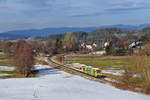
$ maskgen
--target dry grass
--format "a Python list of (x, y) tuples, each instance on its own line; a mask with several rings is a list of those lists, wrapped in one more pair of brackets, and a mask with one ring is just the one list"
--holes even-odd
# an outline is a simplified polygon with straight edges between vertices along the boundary
[(117, 81), (119, 81), (119, 84), (115, 85), (117, 84), (114, 85), (119, 88), (123, 88), (124, 90), (124, 86), (127, 90), (136, 91), (134, 92), (139, 92), (147, 94), (150, 94), (150, 65), (149, 60), (150, 62), (150, 58), (149, 56), (145, 56), (146, 55), (142, 56), (133, 56), (131, 61), (134, 63), (132, 65), (127, 67), (123, 70), (125, 70), (125, 72), (122, 77), (123, 78), (121, 78)]
[(97, 67), (103, 69), (109, 68), (113, 68), (117, 70), (118, 68), (118, 70), (122, 69), (123, 66), (128, 66), (132, 64), (131, 59), (130, 61), (131, 57), (129, 56), (77, 56), (73, 57), (75, 56), (71, 57), (72, 56), (65, 58), (65, 61), (69, 63), (80, 63), (85, 64), (91, 66)]
[(45, 61), (40, 61), (39, 63), (43, 65), (48, 65), (50, 64)]
[(12, 74), (13, 76), (0, 77), (0, 79), (15, 78), (25, 78), (25, 76), (21, 74), (19, 74), (13, 71), (0, 71), (0, 73), (3, 73)]

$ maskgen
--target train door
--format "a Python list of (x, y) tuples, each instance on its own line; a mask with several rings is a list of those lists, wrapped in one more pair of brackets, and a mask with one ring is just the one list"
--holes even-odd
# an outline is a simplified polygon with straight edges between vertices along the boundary
[(91, 68), (88, 67), (87, 70), (87, 74), (91, 75)]
[(95, 77), (97, 77), (97, 70), (95, 70)]
[(85, 73), (87, 73), (87, 66), (85, 66)]
[(83, 66), (83, 72), (85, 72), (85, 66)]
[(74, 69), (76, 65), (77, 64), (73, 64)]
[(78, 70), (81, 71), (81, 67), (82, 66), (78, 65)]
[(93, 76), (95, 76), (95, 69), (93, 69)]
[(91, 76), (93, 76), (93, 69), (91, 69)]
[(84, 66), (81, 65), (81, 72), (84, 72)]

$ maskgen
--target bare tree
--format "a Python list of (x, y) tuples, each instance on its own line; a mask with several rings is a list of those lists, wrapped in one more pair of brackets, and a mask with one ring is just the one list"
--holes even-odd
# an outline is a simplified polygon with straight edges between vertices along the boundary
[(16, 67), (16, 72), (21, 73), (19, 74), (23, 74), (27, 77), (30, 75), (33, 68), (34, 63), (34, 59), (32, 49), (30, 45), (26, 43), (22, 43), (24, 42), (20, 43), (22, 45), (18, 47), (20, 48), (18, 49), (16, 54), (14, 58), (14, 63)]
[(11, 42), (5, 42), (3, 45), (3, 52), (6, 53), (7, 56), (10, 56), (11, 54), (11, 52), (10, 47), (14, 44)]
[(68, 32), (65, 36), (64, 43), (65, 41), (66, 49), (69, 50), (74, 50), (78, 48), (78, 41), (75, 35), (74, 36), (72, 32)]

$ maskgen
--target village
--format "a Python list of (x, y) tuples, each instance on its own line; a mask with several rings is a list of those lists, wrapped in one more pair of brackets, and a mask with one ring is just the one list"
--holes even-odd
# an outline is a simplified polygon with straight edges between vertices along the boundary
[(141, 1), (143, 0), (0, 0), (0, 100), (150, 100), (150, 16), (150, 5), (150, 0)]

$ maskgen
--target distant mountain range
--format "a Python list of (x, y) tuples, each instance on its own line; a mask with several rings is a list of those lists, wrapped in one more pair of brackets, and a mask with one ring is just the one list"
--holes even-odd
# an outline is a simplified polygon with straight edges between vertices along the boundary
[(94, 30), (99, 29), (109, 28), (113, 27), (118, 28), (124, 30), (140, 30), (144, 28), (150, 27), (150, 24), (142, 24), (137, 26), (129, 25), (117, 24), (119, 25), (109, 25), (97, 27), (86, 27), (82, 28), (72, 27), (56, 28), (51, 28), (37, 29), (21, 30), (10, 31), (6, 32), (0, 33), (0, 39), (6, 39), (4, 38), (11, 39), (20, 39), (33, 36), (42, 36), (42, 37), (54, 34), (63, 33), (69, 32), (84, 31), (89, 33)]

